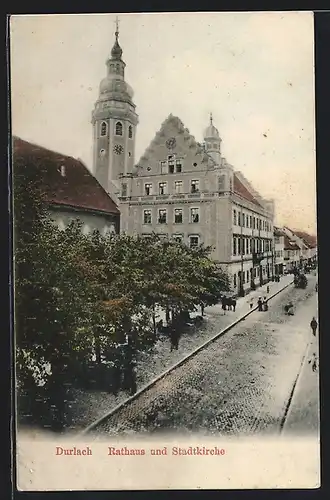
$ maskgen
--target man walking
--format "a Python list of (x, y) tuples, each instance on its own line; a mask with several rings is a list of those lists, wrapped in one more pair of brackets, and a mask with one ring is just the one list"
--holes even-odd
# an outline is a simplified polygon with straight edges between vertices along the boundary
[(261, 297), (260, 296), (257, 303), (258, 305), (258, 311), (263, 311), (263, 302)]
[(318, 324), (314, 316), (311, 321), (310, 326), (312, 330), (313, 335), (316, 336), (316, 330), (318, 326)]

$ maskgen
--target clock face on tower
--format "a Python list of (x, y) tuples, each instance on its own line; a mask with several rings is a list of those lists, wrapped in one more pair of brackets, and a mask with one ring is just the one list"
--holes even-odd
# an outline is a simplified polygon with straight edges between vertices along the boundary
[(123, 153), (124, 151), (124, 150), (123, 146), (119, 144), (115, 144), (113, 149), (116, 154), (118, 154), (118, 155)]

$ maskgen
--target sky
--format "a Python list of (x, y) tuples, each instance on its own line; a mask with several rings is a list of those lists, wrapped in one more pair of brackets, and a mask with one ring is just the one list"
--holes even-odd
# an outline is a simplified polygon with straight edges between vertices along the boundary
[[(170, 113), (180, 118), (198, 142), (203, 140), (203, 131), (208, 124), (210, 111), (222, 139), (222, 154), (233, 167), (243, 173), (264, 198), (275, 198), (276, 223), (316, 233), (316, 189), (313, 16), (311, 12), (250, 12), (246, 13), (205, 13), (119, 14), (120, 43), (126, 64), (125, 79), (134, 88), (134, 100), (139, 118), (136, 142), (136, 163)], [(62, 153), (79, 158), (92, 170), (92, 133), (91, 114), (99, 92), (99, 84), (106, 74), (105, 63), (113, 46), (116, 14), (12, 16), (10, 27), (12, 133), (22, 138)]]

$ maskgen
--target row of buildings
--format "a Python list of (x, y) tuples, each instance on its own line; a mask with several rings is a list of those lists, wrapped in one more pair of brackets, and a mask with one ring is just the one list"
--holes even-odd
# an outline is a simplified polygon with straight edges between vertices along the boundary
[(199, 143), (177, 116), (169, 115), (165, 120), (140, 159), (135, 162), (135, 146), (138, 117), (133, 99), (133, 90), (125, 80), (125, 65), (118, 39), (118, 27), (115, 34), (115, 42), (109, 58), (106, 62), (107, 73), (100, 83), (99, 94), (92, 113), (93, 139), (93, 165), (92, 174), (80, 161), (29, 143), (19, 138), (14, 138), (14, 155), (28, 155), (43, 165), (45, 176), (45, 189), (54, 220), (60, 227), (64, 227), (72, 217), (79, 217), (83, 222), (83, 230), (87, 232), (95, 228), (104, 233), (121, 231), (133, 235), (139, 234), (147, 237), (154, 231), (163, 237), (181, 241), (192, 247), (202, 244), (213, 247), (212, 257), (230, 276), (233, 290), (241, 295), (283, 273), (312, 262), (316, 259), (316, 240), (308, 234), (274, 226), (275, 212), (274, 201), (262, 197), (241, 172), (235, 170), (222, 154), (222, 140), (211, 116), (203, 135), (203, 141)]

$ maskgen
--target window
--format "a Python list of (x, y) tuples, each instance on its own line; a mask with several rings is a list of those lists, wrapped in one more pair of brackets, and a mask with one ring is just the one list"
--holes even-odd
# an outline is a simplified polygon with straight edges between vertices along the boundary
[(123, 197), (127, 197), (127, 185), (128, 184), (124, 183), (122, 185), (122, 192), (121, 196)]
[(219, 175), (218, 182), (218, 191), (221, 192), (225, 190), (225, 175), (221, 175), (220, 177)]
[(246, 282), (249, 282), (249, 270), (247, 270), (246, 273)]
[(236, 210), (233, 210), (233, 224), (236, 225), (237, 223), (237, 215)]
[(238, 246), (238, 255), (242, 254), (241, 253), (241, 237), (239, 237), (237, 238)]
[(237, 255), (237, 241), (236, 236), (233, 236), (233, 255)]
[(107, 134), (107, 123), (103, 121), (101, 124), (101, 134), (99, 135), (103, 136), (106, 136)]
[(169, 161), (168, 162), (168, 173), (173, 174), (174, 172), (174, 167), (175, 169), (174, 162), (175, 161), (171, 160)]
[(233, 276), (233, 284), (235, 288), (237, 285), (237, 277), (236, 272)]
[(162, 195), (166, 194), (166, 190), (167, 184), (166, 182), (163, 182), (159, 183), (159, 194)]
[(250, 218), (250, 228), (252, 228), (252, 216), (248, 217)]
[(131, 140), (133, 136), (133, 130), (131, 124), (128, 129), (128, 136)]
[(190, 248), (194, 248), (198, 247), (199, 241), (199, 237), (197, 236), (190, 236), (189, 240), (190, 242)]
[(238, 216), (238, 225), (241, 226), (241, 214), (239, 211)]
[(151, 210), (144, 210), (144, 216), (143, 220), (144, 224), (151, 224), (152, 222), (152, 214)]
[(192, 180), (191, 183), (191, 193), (194, 193), (199, 192), (199, 180)]
[(244, 256), (246, 252), (245, 251), (246, 247), (245, 249), (246, 245), (246, 238), (243, 237), (242, 240), (242, 253)]
[(161, 173), (163, 174), (167, 173), (167, 162), (165, 161), (161, 161)]
[(160, 209), (158, 213), (158, 223), (161, 224), (166, 224), (167, 222), (167, 213), (166, 209)]
[(177, 223), (182, 223), (183, 221), (183, 210), (181, 209), (175, 209), (174, 212), (174, 222)]
[(177, 173), (181, 173), (182, 171), (182, 164), (181, 160), (176, 160), (176, 171)]
[(183, 239), (183, 235), (179, 235), (175, 234), (174, 236), (173, 234), (173, 240), (179, 243), (182, 243)]
[(253, 219), (253, 229), (257, 228), (256, 227), (255, 223), (256, 221), (254, 216)]
[(199, 221), (199, 208), (191, 208), (190, 210), (191, 218), (191, 222), (194, 223), (198, 223)]
[(245, 215), (243, 212), (242, 217), (242, 227), (245, 227)]
[(146, 183), (145, 186), (145, 195), (148, 196), (152, 194), (152, 183)]
[(183, 192), (183, 182), (181, 181), (176, 181), (175, 184), (175, 193), (177, 193), (178, 194)]
[(115, 128), (115, 134), (119, 136), (122, 136), (123, 128), (123, 127), (121, 122), (117, 122)]

